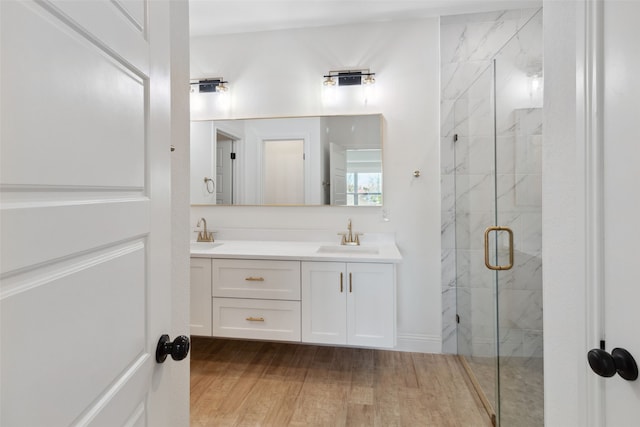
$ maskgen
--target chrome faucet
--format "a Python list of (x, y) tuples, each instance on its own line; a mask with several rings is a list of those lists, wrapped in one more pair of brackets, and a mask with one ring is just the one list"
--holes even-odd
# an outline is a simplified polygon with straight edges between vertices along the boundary
[(207, 229), (207, 224), (205, 219), (201, 218), (197, 223), (197, 227), (200, 227), (202, 223), (204, 226), (204, 230), (199, 232), (198, 231), (197, 241), (200, 242), (213, 242), (214, 240), (213, 236), (213, 232), (208, 232)]
[(342, 232), (337, 234), (342, 236), (340, 245), (360, 245), (359, 235), (360, 237), (364, 233), (352, 233), (352, 223), (351, 219), (348, 219), (348, 233)]

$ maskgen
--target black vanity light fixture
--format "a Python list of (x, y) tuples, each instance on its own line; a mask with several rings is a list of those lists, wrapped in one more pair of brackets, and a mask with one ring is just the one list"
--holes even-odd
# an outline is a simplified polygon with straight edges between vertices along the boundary
[(340, 86), (369, 85), (375, 83), (375, 73), (371, 73), (369, 69), (359, 69), (355, 70), (340, 70), (330, 71), (324, 76), (323, 86), (335, 86), (336, 84)]
[(222, 77), (218, 77), (214, 78), (208, 78), (197, 80), (191, 80), (190, 85), (190, 93), (200, 93), (223, 92), (227, 92), (229, 88), (227, 85), (229, 81), (225, 81)]

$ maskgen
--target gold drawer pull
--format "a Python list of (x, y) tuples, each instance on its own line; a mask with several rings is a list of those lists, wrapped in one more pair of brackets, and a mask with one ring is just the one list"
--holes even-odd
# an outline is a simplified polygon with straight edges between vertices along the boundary
[(263, 322), (266, 320), (262, 317), (249, 317), (245, 319), (248, 321), (255, 322)]
[(247, 281), (259, 281), (261, 282), (265, 280), (263, 277), (248, 277), (244, 279)]

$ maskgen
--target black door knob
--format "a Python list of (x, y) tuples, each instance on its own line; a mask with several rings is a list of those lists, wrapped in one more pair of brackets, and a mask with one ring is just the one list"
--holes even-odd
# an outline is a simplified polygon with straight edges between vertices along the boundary
[(181, 335), (177, 337), (171, 343), (169, 335), (164, 334), (160, 338), (156, 350), (156, 359), (157, 363), (162, 363), (167, 359), (167, 355), (171, 355), (172, 359), (177, 361), (182, 360), (187, 356), (190, 346), (190, 341), (187, 336)]
[(638, 370), (637, 365), (633, 357), (627, 350), (620, 348), (614, 348), (610, 354), (601, 349), (593, 349), (588, 352), (588, 361), (591, 368), (595, 373), (603, 377), (612, 377), (617, 373), (626, 380), (631, 381), (635, 381), (638, 377)]
[(604, 377), (613, 377), (616, 373), (616, 368), (614, 360), (611, 354), (601, 349), (593, 349), (588, 352), (588, 361), (591, 368), (597, 375)]

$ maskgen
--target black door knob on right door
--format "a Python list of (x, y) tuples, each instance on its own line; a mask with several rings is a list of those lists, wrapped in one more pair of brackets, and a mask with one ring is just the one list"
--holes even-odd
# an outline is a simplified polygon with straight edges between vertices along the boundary
[(628, 351), (622, 348), (614, 348), (610, 354), (602, 349), (593, 349), (588, 352), (588, 361), (591, 368), (596, 374), (605, 377), (611, 377), (618, 373), (624, 379), (630, 381), (635, 381), (638, 377), (638, 368), (634, 358)]
[(172, 343), (169, 336), (165, 334), (160, 337), (156, 350), (156, 363), (163, 363), (166, 359), (168, 355), (171, 355), (172, 359), (177, 361), (185, 359), (190, 349), (190, 341), (187, 336), (181, 335), (175, 338)]

